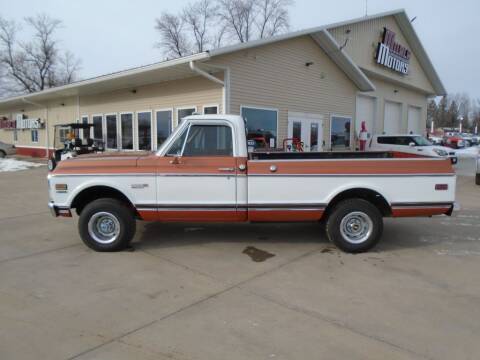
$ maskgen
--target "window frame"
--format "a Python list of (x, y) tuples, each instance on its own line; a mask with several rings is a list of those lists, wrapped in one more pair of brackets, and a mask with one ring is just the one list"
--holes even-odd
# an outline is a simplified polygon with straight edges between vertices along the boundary
[(180, 125), (179, 120), (179, 113), (178, 115), (179, 110), (194, 109), (193, 113), (196, 113), (197, 111), (197, 106), (195, 105), (189, 105), (191, 106), (187, 106), (175, 107), (175, 112), (176, 120), (175, 118), (176, 124), (175, 128), (176, 127), (178, 127)]
[[(134, 141), (134, 149), (137, 151), (155, 151), (154, 148), (154, 130), (153, 111), (152, 109), (149, 109), (145, 110), (140, 110), (135, 112), (134, 123), (134, 132), (135, 136)], [(150, 113), (150, 149), (148, 150), (140, 150), (139, 147), (139, 143), (138, 122), (138, 118), (140, 114), (144, 114), (145, 113)]]
[(177, 157), (183, 157), (184, 150), (186, 142), (188, 138), (191, 126), (197, 125), (220, 126), (226, 126), (230, 128), (232, 135), (232, 157), (238, 157), (238, 149), (237, 134), (234, 126), (229, 122), (225, 120), (219, 119), (217, 120), (195, 120), (190, 122), (186, 125), (181, 127), (177, 127), (172, 134), (174, 134), (168, 143), (164, 143), (164, 145), (162, 145), (162, 149), (157, 152), (157, 156), (168, 157), (172, 157), (172, 155), (168, 155), (168, 152), (175, 141), (178, 137), (182, 136), (184, 131), (186, 131), (186, 136), (184, 142), (182, 146), (182, 150), (181, 155), (177, 155)]
[[(206, 104), (202, 106), (202, 115), (217, 115), (219, 114), (219, 110), (220, 108), (219, 104)], [(215, 107), (217, 111), (215, 114), (205, 114), (205, 108), (212, 108)]]
[(173, 133), (175, 129), (174, 124), (174, 114), (175, 110), (172, 106), (171, 108), (157, 108), (153, 110), (154, 114), (154, 126), (155, 124), (154, 133), (154, 139), (155, 141), (154, 148), (158, 150), (159, 146), (158, 144), (157, 131), (157, 112), (164, 112), (169, 111), (171, 112), (170, 127), (170, 132), (169, 136)]
[[(242, 104), (240, 106), (240, 115), (243, 119), (242, 111), (244, 108), (258, 110), (275, 111), (276, 113), (276, 142), (275, 146), (276, 148), (279, 144), (279, 115), (280, 113), (278, 108), (268, 107), (264, 107), (252, 105), (248, 105)], [(245, 123), (246, 136), (248, 136), (248, 129), (247, 120), (244, 119)]]

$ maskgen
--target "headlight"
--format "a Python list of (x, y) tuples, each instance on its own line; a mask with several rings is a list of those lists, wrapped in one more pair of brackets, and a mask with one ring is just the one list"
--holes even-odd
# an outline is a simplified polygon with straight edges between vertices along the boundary
[(434, 152), (439, 156), (444, 157), (448, 155), (448, 154), (445, 150), (439, 149), (433, 149)]

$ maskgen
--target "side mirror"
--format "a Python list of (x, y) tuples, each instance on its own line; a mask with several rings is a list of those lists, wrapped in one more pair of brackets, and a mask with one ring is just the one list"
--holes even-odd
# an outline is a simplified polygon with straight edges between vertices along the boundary
[(417, 145), (413, 142), (410, 142), (409, 145), (410, 147), (414, 147)]

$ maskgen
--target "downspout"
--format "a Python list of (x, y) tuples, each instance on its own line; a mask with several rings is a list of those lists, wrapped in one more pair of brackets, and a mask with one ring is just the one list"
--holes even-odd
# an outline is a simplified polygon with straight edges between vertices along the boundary
[(228, 84), (228, 75), (227, 71), (224, 71), (225, 75), (225, 81), (222, 80), (197, 67), (194, 61), (190, 61), (189, 64), (190, 69), (194, 72), (218, 84), (222, 85), (222, 100), (223, 104), (222, 109), (224, 114), (228, 113), (227, 112), (227, 95), (228, 91), (226, 88), (226, 84)]
[(41, 104), (30, 101), (23, 97), (22, 100), (24, 103), (28, 104), (42, 108), (43, 107), (45, 107), (45, 121), (46, 141), (46, 157), (48, 160), (49, 156), (49, 136), (48, 117), (48, 107), (46, 104), (45, 106)]

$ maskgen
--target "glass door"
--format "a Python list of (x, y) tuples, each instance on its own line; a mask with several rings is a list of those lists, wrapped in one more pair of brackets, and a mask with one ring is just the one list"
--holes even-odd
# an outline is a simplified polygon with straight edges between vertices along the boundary
[(125, 150), (134, 150), (133, 139), (133, 113), (121, 113), (120, 116), (120, 125), (121, 133), (120, 140), (121, 138), (120, 145), (120, 149)]
[(322, 151), (322, 140), (323, 134), (322, 130), (323, 120), (319, 118), (293, 116), (289, 116), (288, 127), (288, 132), (287, 151), (298, 151), (313, 152)]

